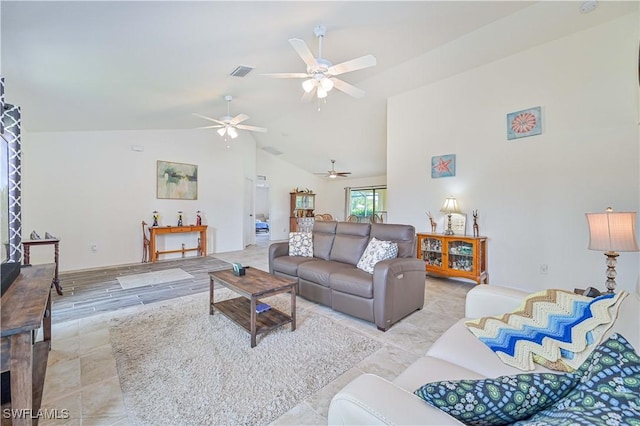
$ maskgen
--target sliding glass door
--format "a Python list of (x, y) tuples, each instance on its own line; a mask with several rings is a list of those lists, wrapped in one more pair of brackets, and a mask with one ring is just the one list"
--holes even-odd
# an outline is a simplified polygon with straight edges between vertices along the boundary
[(387, 193), (387, 187), (366, 187), (362, 188), (346, 188), (346, 218), (351, 217), (351, 221), (366, 222), (386, 222), (387, 216), (387, 209), (386, 205)]

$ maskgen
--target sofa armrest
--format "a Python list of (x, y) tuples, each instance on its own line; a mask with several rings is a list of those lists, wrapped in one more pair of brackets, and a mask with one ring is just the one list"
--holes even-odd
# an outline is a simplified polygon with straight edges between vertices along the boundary
[(485, 285), (481, 284), (476, 286), (467, 293), (465, 307), (465, 317), (470, 318), (477, 318), (487, 316), (495, 316), (510, 312), (518, 308), (525, 297), (531, 293), (517, 289), (492, 285)]
[(283, 256), (288, 256), (289, 252), (289, 242), (280, 242), (278, 243), (274, 243), (269, 246), (269, 252), (268, 256), (269, 266), (269, 272), (273, 274), (273, 270), (272, 263), (275, 258)]
[(456, 425), (463, 424), (442, 411), (430, 405), (412, 393), (378, 376), (370, 374), (363, 374), (352, 381), (334, 396), (329, 407), (328, 418), (328, 425)]
[(374, 311), (374, 319), (378, 329), (385, 330), (394, 323), (413, 312), (422, 308), (424, 304), (425, 284), (425, 269), (423, 260), (415, 258), (396, 258), (379, 262), (374, 266), (373, 281)]

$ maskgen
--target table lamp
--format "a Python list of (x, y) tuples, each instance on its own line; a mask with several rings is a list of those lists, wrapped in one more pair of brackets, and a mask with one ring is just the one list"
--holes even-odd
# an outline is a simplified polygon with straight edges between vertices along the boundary
[(607, 257), (606, 262), (607, 269), (606, 274), (607, 279), (605, 285), (609, 293), (613, 293), (616, 287), (615, 279), (616, 275), (615, 267), (617, 262), (618, 252), (628, 252), (639, 251), (636, 239), (635, 232), (636, 212), (615, 212), (609, 206), (604, 213), (586, 213), (590, 234), (588, 250), (604, 251), (604, 255)]
[(448, 219), (448, 223), (447, 228), (444, 233), (444, 235), (453, 235), (454, 233), (452, 229), (452, 225), (451, 220), (452, 213), (460, 213), (456, 199), (451, 196), (446, 199), (440, 211), (446, 213), (447, 213)]

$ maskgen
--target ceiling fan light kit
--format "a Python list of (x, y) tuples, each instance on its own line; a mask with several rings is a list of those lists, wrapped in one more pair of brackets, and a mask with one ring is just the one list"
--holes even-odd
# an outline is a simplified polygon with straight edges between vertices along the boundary
[(336, 78), (337, 75), (370, 67), (375, 66), (377, 62), (374, 56), (368, 55), (338, 64), (334, 66), (330, 61), (322, 57), (322, 40), (326, 33), (326, 26), (319, 25), (314, 28), (314, 34), (318, 40), (318, 58), (314, 57), (310, 50), (304, 41), (299, 39), (289, 39), (289, 42), (297, 53), (306, 64), (306, 73), (281, 73), (263, 74), (263, 75), (276, 78), (304, 78), (302, 85), (304, 92), (303, 97), (303, 101), (310, 101), (314, 94), (320, 99), (326, 98), (328, 94), (334, 87), (339, 90), (353, 97), (359, 98), (364, 96), (364, 91), (342, 80)]
[(230, 116), (230, 103), (233, 98), (231, 95), (226, 95), (225, 99), (227, 102), (227, 115), (221, 118), (220, 120), (194, 113), (192, 114), (194, 115), (217, 124), (200, 128), (207, 129), (216, 128), (218, 134), (227, 140), (227, 135), (233, 139), (237, 138), (239, 136), (238, 129), (243, 130), (262, 132), (267, 132), (267, 128), (239, 124), (249, 119), (249, 117), (245, 114), (239, 114), (234, 117)]

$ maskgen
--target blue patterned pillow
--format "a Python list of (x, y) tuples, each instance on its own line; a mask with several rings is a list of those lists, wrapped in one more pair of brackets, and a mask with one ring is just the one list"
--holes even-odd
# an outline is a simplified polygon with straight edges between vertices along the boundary
[(396, 258), (398, 254), (398, 246), (395, 242), (379, 240), (374, 237), (369, 242), (365, 250), (356, 266), (360, 269), (373, 275), (375, 264), (383, 260)]
[(313, 257), (313, 250), (312, 233), (302, 232), (291, 232), (289, 235), (289, 255), (292, 256)]
[(570, 374), (532, 373), (509, 376), (503, 376), (493, 379), (448, 381), (429, 383), (423, 386), (414, 392), (417, 396), (462, 422), (469, 425), (505, 425), (521, 419), (525, 419), (537, 412), (557, 402), (571, 390), (578, 380), (578, 376)]
[(640, 358), (632, 346), (620, 334), (615, 334), (596, 348), (575, 373), (581, 376), (579, 383), (567, 395), (552, 406), (536, 414), (526, 421), (515, 423), (519, 425), (634, 425), (640, 425)]

